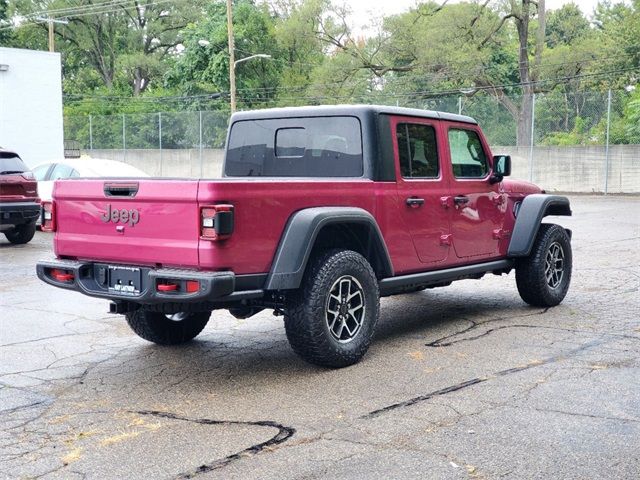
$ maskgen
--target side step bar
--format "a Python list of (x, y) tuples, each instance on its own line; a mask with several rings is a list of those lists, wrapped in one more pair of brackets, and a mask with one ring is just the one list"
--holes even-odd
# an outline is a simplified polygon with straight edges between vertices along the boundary
[(446, 283), (467, 278), (472, 278), (490, 272), (494, 272), (499, 273), (510, 270), (514, 265), (514, 261), (510, 259), (456, 267), (447, 269), (406, 275), (386, 278), (379, 282), (380, 294), (384, 296), (403, 291), (409, 287), (424, 287), (437, 284)]

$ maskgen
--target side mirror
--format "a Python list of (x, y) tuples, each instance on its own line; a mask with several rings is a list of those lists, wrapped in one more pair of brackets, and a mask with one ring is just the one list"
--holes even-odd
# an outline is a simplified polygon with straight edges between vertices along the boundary
[(491, 183), (497, 183), (502, 181), (503, 177), (511, 175), (511, 157), (508, 155), (495, 155), (493, 158), (493, 173), (491, 177)]

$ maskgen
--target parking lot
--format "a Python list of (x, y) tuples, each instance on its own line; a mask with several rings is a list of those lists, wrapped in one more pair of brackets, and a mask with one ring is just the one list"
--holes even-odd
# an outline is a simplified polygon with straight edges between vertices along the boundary
[(246, 320), (237, 320), (225, 312), (215, 312), (204, 332), (186, 346), (162, 347), (147, 343), (132, 333), (121, 316), (107, 314), (108, 303), (42, 284), (35, 276), (35, 261), (51, 256), (51, 234), (38, 233), (32, 243), (19, 247), (0, 240), (0, 478), (286, 478), (639, 478), (640, 456), (640, 197), (571, 197), (574, 215), (559, 222), (573, 230), (574, 270), (570, 293), (560, 306), (547, 310), (527, 306), (518, 296), (513, 275), (462, 281), (449, 287), (383, 299), (376, 340), (362, 363), (342, 370), (327, 370), (304, 363), (289, 349), (281, 318), (265, 312)]

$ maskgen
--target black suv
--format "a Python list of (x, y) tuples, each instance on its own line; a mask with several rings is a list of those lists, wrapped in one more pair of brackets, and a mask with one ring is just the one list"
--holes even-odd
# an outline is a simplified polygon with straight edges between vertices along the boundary
[(25, 244), (33, 238), (36, 228), (36, 221), (40, 214), (40, 201), (37, 191), (37, 183), (31, 171), (15, 152), (0, 149), (0, 230), (12, 244)]

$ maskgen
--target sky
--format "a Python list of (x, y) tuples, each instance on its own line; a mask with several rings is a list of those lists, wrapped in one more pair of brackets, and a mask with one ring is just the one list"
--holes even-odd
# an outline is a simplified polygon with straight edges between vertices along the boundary
[[(350, 7), (353, 12), (352, 18), (356, 31), (361, 30), (366, 26), (371, 23), (373, 19), (388, 15), (400, 13), (407, 10), (419, 2), (416, 0), (345, 0), (344, 3)], [(599, 0), (546, 0), (546, 10), (556, 9), (567, 3), (576, 3), (583, 11), (587, 16), (591, 15)], [(456, 3), (457, 0), (450, 1), (449, 3)]]

